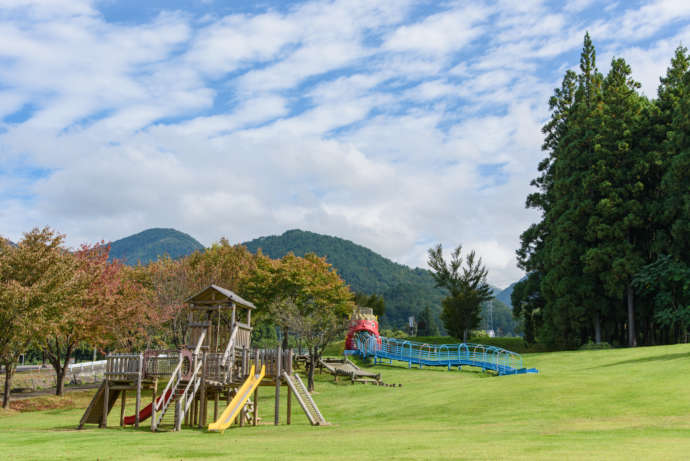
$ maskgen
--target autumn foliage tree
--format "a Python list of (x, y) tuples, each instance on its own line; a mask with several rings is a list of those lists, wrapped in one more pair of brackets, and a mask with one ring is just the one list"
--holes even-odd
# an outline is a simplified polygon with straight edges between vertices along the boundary
[(299, 337), (309, 350), (310, 358), (308, 365), (308, 386), (310, 391), (314, 389), (313, 375), (315, 367), (325, 347), (335, 339), (342, 336), (347, 324), (347, 320), (354, 309), (353, 295), (349, 288), (325, 259), (311, 253), (299, 258), (290, 252), (280, 260), (272, 260), (261, 254), (257, 255), (257, 266), (244, 289), (254, 301), (269, 308), (266, 313), (283, 329), (285, 339), (287, 330)]
[(166, 256), (144, 266), (137, 266), (132, 269), (133, 277), (150, 289), (155, 299), (150, 309), (164, 322), (165, 329), (157, 331), (160, 340), (176, 347), (183, 344), (187, 328), (187, 317), (184, 310), (184, 300), (212, 283), (240, 293), (243, 284), (255, 266), (254, 256), (242, 245), (230, 245), (225, 238), (218, 242), (203, 252), (196, 252), (184, 258), (176, 260)]
[(69, 256), (61, 247), (65, 237), (46, 227), (26, 233), (16, 248), (12, 247), (0, 238), (0, 360), (5, 368), (5, 383), (2, 407), (6, 408), (9, 404), (12, 379), (19, 356), (31, 346), (37, 343), (42, 334), (41, 319), (46, 310), (63, 301), (67, 293), (66, 287), (70, 281)]
[(83, 343), (103, 348), (109, 345), (111, 349), (131, 350), (145, 342), (147, 326), (160, 320), (156, 317), (149, 314), (148, 292), (133, 279), (128, 277), (122, 264), (116, 261), (108, 261), (109, 247), (103, 244), (91, 245), (83, 245), (75, 254), (69, 254), (70, 261), (64, 266), (65, 274), (70, 276), (63, 288), (65, 295), (59, 302), (53, 303), (45, 309), (41, 319), (43, 335), (42, 348), (49, 362), (56, 371), (56, 395), (62, 395), (70, 358), (77, 347)]

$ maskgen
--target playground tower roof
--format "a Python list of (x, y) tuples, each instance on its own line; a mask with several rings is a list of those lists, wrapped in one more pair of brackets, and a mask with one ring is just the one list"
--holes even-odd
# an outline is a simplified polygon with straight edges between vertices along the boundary
[(230, 304), (234, 303), (243, 307), (250, 309), (254, 309), (257, 307), (252, 303), (244, 299), (232, 291), (213, 284), (185, 300), (185, 302), (195, 305), (211, 305)]

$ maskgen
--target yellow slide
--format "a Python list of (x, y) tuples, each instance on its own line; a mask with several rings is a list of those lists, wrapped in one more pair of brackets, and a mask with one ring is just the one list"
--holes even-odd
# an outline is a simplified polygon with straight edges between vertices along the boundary
[(216, 422), (209, 424), (208, 431), (218, 431), (223, 432), (230, 427), (248, 400), (252, 393), (260, 383), (265, 375), (265, 365), (263, 365), (259, 374), (255, 374), (255, 366), (252, 365), (249, 376), (240, 388), (235, 396), (225, 409)]

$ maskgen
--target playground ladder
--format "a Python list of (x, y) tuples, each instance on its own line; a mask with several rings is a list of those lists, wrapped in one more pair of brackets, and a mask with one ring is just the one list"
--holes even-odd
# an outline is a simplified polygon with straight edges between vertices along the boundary
[(152, 424), (152, 430), (157, 430), (172, 402), (178, 401), (179, 386), (181, 382), (181, 375), (184, 358), (181, 356), (178, 364), (176, 368), (173, 372), (166, 386), (161, 395), (166, 396), (169, 390), (171, 391), (171, 395), (167, 400), (164, 396), (159, 402), (154, 402), (156, 413), (156, 417)]
[(283, 371), (282, 375), (291, 390), (295, 395), (299, 403), (306, 415), (312, 425), (326, 425), (328, 424), (318, 408), (298, 374), (289, 375), (287, 372)]
[(198, 361), (197, 365), (183, 392), (179, 395), (180, 407), (179, 411), (176, 408), (176, 430), (181, 430), (181, 425), (185, 415), (189, 410), (194, 400), (196, 393), (200, 386), (201, 382), (200, 370), (202, 366), (202, 362)]

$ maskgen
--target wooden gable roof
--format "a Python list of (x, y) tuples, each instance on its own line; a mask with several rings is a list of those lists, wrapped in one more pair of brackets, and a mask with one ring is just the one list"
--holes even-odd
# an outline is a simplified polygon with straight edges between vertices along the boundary
[(244, 299), (232, 291), (213, 284), (185, 300), (186, 303), (197, 305), (207, 305), (230, 304), (234, 303), (243, 307), (250, 309), (254, 309), (257, 307), (252, 303)]

